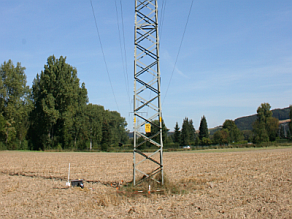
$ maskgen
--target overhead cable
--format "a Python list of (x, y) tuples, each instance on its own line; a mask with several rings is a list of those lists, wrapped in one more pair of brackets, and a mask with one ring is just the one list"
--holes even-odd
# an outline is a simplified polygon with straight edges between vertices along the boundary
[(99, 31), (96, 18), (92, 2), (92, 0), (90, 0), (91, 5), (94, 18), (96, 28), (98, 36), (101, 49), (103, 56), (103, 58), (105, 65), (108, 77), (112, 91), (114, 98), (118, 111), (120, 111), (118, 105), (114, 91), (111, 80), (109, 72), (108, 67), (105, 56), (105, 53), (104, 52), (102, 43)]
[[(131, 104), (129, 92), (129, 85), (128, 80), (127, 65), (126, 53), (125, 44), (124, 30), (123, 20), (122, 5), (121, 1), (120, 1), (122, 26), (123, 35), (123, 39), (122, 41), (121, 34), (121, 33), (119, 21), (119, 14), (118, 12), (117, 1), (115, 0), (115, 6), (117, 18), (117, 24), (118, 28), (119, 36), (120, 49), (123, 66), (123, 72), (125, 81), (126, 89), (127, 94), (129, 99), (129, 107)], [(123, 47), (122, 45), (123, 43)], [(124, 48), (124, 52), (123, 50)]]
[(187, 27), (191, 12), (194, 0), (192, 0), (186, 22), (183, 33), (179, 47), (175, 62), (173, 68), (169, 82), (167, 87), (163, 101), (163, 103), (164, 103), (166, 96), (168, 92), (169, 88), (173, 75), (173, 74), (175, 70), (178, 59), (182, 45), (186, 31)]

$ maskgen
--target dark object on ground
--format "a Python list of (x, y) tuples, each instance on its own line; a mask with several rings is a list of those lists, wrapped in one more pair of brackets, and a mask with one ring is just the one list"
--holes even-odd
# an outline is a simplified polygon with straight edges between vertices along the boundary
[(81, 179), (77, 180), (71, 180), (71, 186), (74, 187), (79, 187), (84, 188), (83, 180)]

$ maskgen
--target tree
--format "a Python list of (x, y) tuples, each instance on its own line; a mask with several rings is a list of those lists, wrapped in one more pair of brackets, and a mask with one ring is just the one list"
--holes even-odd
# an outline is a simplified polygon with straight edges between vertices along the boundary
[[(66, 57), (55, 58), (55, 56), (51, 56), (47, 59), (47, 63), (44, 67), (44, 71), (37, 75), (33, 82), (33, 90), (32, 95), (34, 108), (30, 116), (31, 122), (29, 136), (35, 150), (41, 149), (43, 150), (47, 148), (56, 147), (59, 143), (63, 146), (68, 145), (72, 138), (72, 135), (76, 137), (76, 133), (74, 134), (74, 118), (78, 112), (78, 109), (81, 110), (80, 106), (85, 106), (88, 100), (87, 96), (87, 92), (84, 84), (80, 87), (76, 68), (73, 67), (66, 63)], [(83, 140), (89, 137), (84, 135)]]
[[(4, 126), (5, 138), (5, 142), (9, 149), (15, 149), (21, 147), (21, 143), (25, 140), (28, 124), (27, 118), (31, 109), (30, 92), (31, 92), (28, 86), (26, 85), (27, 81), (26, 82), (25, 68), (20, 65), (19, 61), (15, 67), (11, 60), (8, 60), (8, 62), (4, 62), (0, 67), (0, 109), (5, 121)], [(16, 145), (16, 139), (19, 140), (19, 146)]]
[(254, 137), (253, 142), (256, 143), (268, 142), (269, 141), (269, 137), (265, 128), (265, 124), (263, 122), (259, 122), (257, 119), (253, 124), (253, 129)]
[(198, 135), (195, 140), (195, 144), (196, 146), (200, 145), (200, 140)]
[(235, 142), (238, 142), (242, 140), (243, 139), (243, 135), (242, 134), (236, 125), (234, 121), (230, 120), (225, 120), (225, 122), (223, 124), (223, 129), (227, 129), (228, 131), (229, 137), (228, 135), (229, 143)]
[(178, 143), (178, 145), (181, 141), (181, 136), (180, 129), (177, 122), (176, 123), (176, 127), (175, 125), (174, 132), (173, 141), (174, 143)]
[(110, 140), (111, 140), (110, 138), (111, 134), (110, 127), (107, 121), (103, 121), (102, 130), (102, 134), (101, 149), (103, 151), (107, 151), (108, 149), (109, 144), (110, 146)]
[(84, 114), (86, 123), (85, 125), (86, 131), (87, 131), (89, 136), (90, 142), (93, 145), (91, 146), (98, 145), (101, 143), (103, 136), (103, 130), (102, 132), (104, 113), (104, 107), (102, 106), (96, 105), (89, 103), (91, 104), (86, 105)]
[[(72, 146), (72, 140), (73, 142), (74, 148), (77, 149), (77, 144), (80, 145), (84, 145), (88, 138), (96, 140), (95, 137), (98, 138), (91, 131), (92, 131), (92, 121), (96, 122), (99, 121), (99, 118), (91, 118), (96, 116), (96, 109), (92, 109), (91, 105), (86, 105), (87, 101), (88, 103), (87, 91), (84, 83), (82, 83), (81, 88), (82, 89), (79, 89), (77, 106), (70, 121), (67, 120), (67, 127), (71, 126), (71, 128), (67, 128), (68, 129), (64, 132), (66, 139), (64, 139), (65, 145), (65, 147), (70, 147), (71, 144)], [(93, 132), (95, 131), (93, 127)], [(102, 110), (103, 112), (103, 108), (102, 106)]]
[(278, 119), (271, 116), (272, 117), (267, 118), (266, 123), (266, 127), (267, 133), (269, 137), (270, 142), (271, 141), (275, 141), (276, 139), (277, 133), (279, 129), (279, 121)]
[(214, 143), (222, 145), (228, 144), (229, 142), (229, 133), (228, 129), (221, 129), (223, 130), (218, 130), (214, 133), (213, 138)]
[(245, 140), (249, 142), (251, 142), (253, 137), (253, 132), (250, 130), (244, 130), (242, 131), (244, 139)]
[(272, 116), (272, 111), (270, 111), (271, 106), (267, 103), (262, 103), (260, 107), (258, 107), (257, 112), (257, 119), (253, 124), (254, 142), (257, 143), (266, 142), (275, 140), (279, 125), (279, 120), (273, 117)]
[(203, 145), (207, 146), (212, 144), (212, 143), (211, 139), (204, 137), (203, 138), (201, 141), (202, 145)]
[(270, 111), (271, 107), (269, 103), (262, 103), (260, 107), (258, 107), (257, 112), (257, 120), (260, 122), (262, 122), (266, 124), (267, 123), (267, 119), (270, 117), (272, 117), (272, 113), (271, 109)]
[(196, 131), (194, 127), (193, 122), (192, 120), (189, 120), (188, 127), (190, 131), (190, 140), (191, 144), (194, 144), (196, 137)]
[(183, 121), (181, 133), (181, 145), (189, 145), (190, 143), (190, 132), (188, 124), (188, 118), (186, 117)]
[(121, 117), (120, 113), (119, 113), (116, 111), (108, 111), (108, 109), (105, 113), (109, 123), (112, 135), (111, 136), (111, 143), (115, 145), (117, 145), (120, 143), (126, 143), (128, 139), (128, 133), (126, 129), (127, 123), (125, 119), (126, 118)]
[(187, 116), (183, 121), (181, 133), (181, 145), (187, 146), (185, 145), (195, 144), (195, 137), (196, 139), (195, 129), (193, 125), (193, 121), (188, 119)]
[(208, 138), (209, 136), (207, 122), (205, 117), (204, 115), (201, 119), (199, 130), (199, 137), (201, 141), (203, 138)]

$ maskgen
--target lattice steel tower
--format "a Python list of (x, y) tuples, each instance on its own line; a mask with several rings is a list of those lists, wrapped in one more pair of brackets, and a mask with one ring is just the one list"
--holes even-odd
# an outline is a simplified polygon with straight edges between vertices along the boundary
[[(135, 0), (135, 25), (134, 74), (134, 136), (133, 167), (133, 184), (136, 185), (149, 178), (163, 185), (163, 151), (162, 128), (162, 117), (160, 91), (160, 86), (159, 51), (158, 20), (158, 9), (157, 0)], [(147, 155), (138, 148), (147, 142), (151, 145), (155, 145), (157, 149), (154, 153)], [(146, 162), (150, 162), (151, 171), (147, 172), (143, 166)], [(154, 176), (159, 173), (161, 173), (161, 177), (155, 180)], [(138, 143), (139, 138), (144, 140)], [(158, 132), (153, 133), (154, 129)], [(138, 178), (139, 174), (142, 178)]]

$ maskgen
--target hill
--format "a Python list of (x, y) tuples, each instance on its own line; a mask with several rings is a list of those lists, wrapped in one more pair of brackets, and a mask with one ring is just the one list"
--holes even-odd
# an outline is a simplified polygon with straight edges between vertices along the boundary
[[(235, 123), (240, 130), (252, 130), (252, 125), (254, 121), (255, 121), (257, 117), (255, 113), (254, 115), (253, 115), (242, 117), (235, 119)], [(287, 108), (281, 109), (276, 109), (272, 110), (273, 113), (273, 117), (277, 118), (280, 120), (290, 119), (289, 118), (289, 112), (290, 110), (288, 106)]]

